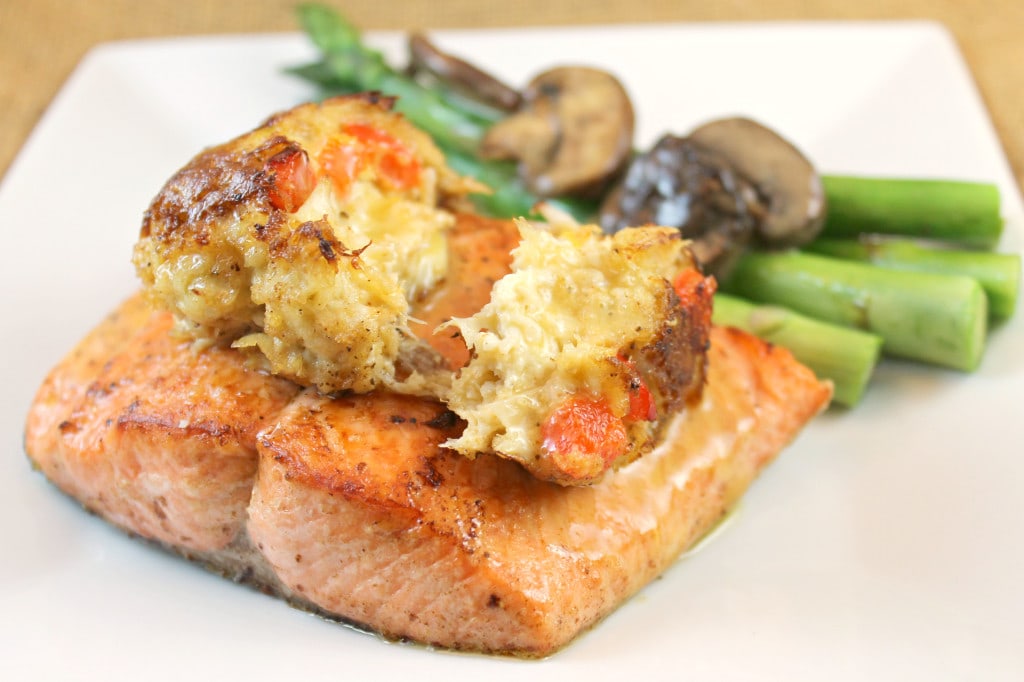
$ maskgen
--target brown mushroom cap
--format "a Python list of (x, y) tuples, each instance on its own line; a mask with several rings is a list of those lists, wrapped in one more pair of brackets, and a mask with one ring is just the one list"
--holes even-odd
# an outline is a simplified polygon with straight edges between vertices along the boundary
[(726, 276), (751, 239), (757, 217), (751, 209), (760, 207), (755, 191), (751, 185), (737, 175), (724, 157), (686, 138), (665, 134), (650, 150), (635, 157), (621, 182), (607, 196), (601, 206), (599, 220), (603, 230), (611, 234), (628, 226), (659, 225), (676, 227), (683, 236), (691, 240), (691, 251), (705, 272), (721, 277)]
[(621, 171), (630, 156), (634, 129), (634, 113), (630, 99), (621, 83), (608, 72), (589, 67), (569, 66), (545, 71), (534, 78), (523, 92), (524, 105), (519, 111), (491, 127), (481, 142), (480, 153), (485, 158), (519, 160), (520, 175), (532, 191), (543, 197), (571, 194), (586, 195), (598, 192)]
[(443, 51), (435, 45), (422, 33), (411, 33), (408, 39), (408, 47), (410, 59), (410, 68), (413, 72), (424, 71), (460, 92), (486, 104), (507, 112), (515, 111), (521, 104), (522, 98), (519, 92), (488, 73), (462, 59)]
[(810, 162), (795, 146), (770, 129), (748, 118), (736, 117), (716, 120), (705, 124), (694, 130), (689, 137), (706, 148), (713, 150), (725, 157), (737, 172), (753, 184), (764, 205), (765, 213), (755, 226), (761, 241), (767, 245), (780, 247), (797, 246), (808, 243), (820, 232), (824, 222), (826, 207), (825, 195), (821, 179)]

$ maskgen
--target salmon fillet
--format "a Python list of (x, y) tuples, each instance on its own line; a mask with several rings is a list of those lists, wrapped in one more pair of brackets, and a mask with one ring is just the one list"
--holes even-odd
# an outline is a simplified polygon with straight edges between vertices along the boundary
[(496, 220), (470, 214), (459, 214), (455, 225), (448, 237), (450, 251), (449, 270), (443, 283), (418, 302), (412, 316), (420, 323), (412, 325), (412, 330), (445, 357), (450, 367), (456, 369), (463, 367), (469, 361), (469, 352), (457, 329), (447, 329), (435, 334), (433, 330), (451, 318), (464, 316), (477, 312), (488, 302), (493, 284), (511, 271), (512, 252), (519, 242), (519, 233), (512, 221)]
[[(240, 354), (216, 347), (200, 352), (170, 336), (171, 316), (152, 312), (135, 297), (97, 327), (48, 377), (37, 395), (26, 426), (26, 449), (33, 462), (60, 488), (112, 523), (237, 579), (251, 582), (300, 606), (354, 622), (384, 634), (459, 649), (541, 656), (557, 650), (656, 576), (721, 518), (758, 473), (830, 399), (830, 389), (784, 351), (731, 328), (712, 329), (707, 382), (701, 401), (672, 417), (659, 448), (589, 487), (569, 488), (538, 481), (516, 463), (485, 454), (468, 460), (440, 447), (464, 427), (443, 405), (432, 400), (382, 393), (332, 399), (247, 368)], [(466, 258), (506, 258), (510, 238), (495, 222), (451, 240)], [(424, 318), (470, 314), (479, 301), (454, 282), (424, 306)], [(431, 339), (454, 368), (465, 362), (466, 352), (455, 337)], [(500, 266), (467, 268), (484, 282), (500, 275)]]
[[(239, 535), (256, 472), (256, 433), (268, 424), (301, 388), (291, 383), (248, 368), (242, 354), (215, 346), (200, 354), (172, 335), (173, 316), (165, 312), (155, 313), (142, 295), (134, 295), (98, 325), (48, 375), (36, 395), (26, 423), (25, 446), (35, 465), (57, 486), (92, 511), (139, 535), (196, 552), (223, 549)], [(460, 339), (430, 334), (432, 328), (452, 315), (472, 313), (486, 302), (490, 285), (508, 271), (516, 230), (511, 222), (462, 215), (452, 233), (451, 246), (455, 277), (431, 294), (420, 317), (434, 323), (415, 327), (454, 367), (463, 365), (469, 354)]]
[(242, 528), (256, 470), (256, 433), (271, 422), (299, 390), (294, 384), (247, 369), (239, 353), (214, 347), (200, 354), (168, 334), (173, 323), (170, 313), (153, 313), (139, 295), (129, 300), (95, 330), (45, 379), (27, 419), (26, 448), (33, 461), (58, 487), (97, 514), (141, 536), (189, 549), (212, 550), (227, 546)]
[(249, 510), (249, 534), (284, 585), (324, 609), (389, 635), (453, 648), (535, 655), (548, 655), (602, 617), (668, 567), (676, 557), (717, 523), (760, 471), (827, 402), (830, 392), (786, 352), (732, 328), (715, 328), (712, 335), (708, 381), (702, 402), (676, 416), (661, 447), (590, 487), (566, 488), (538, 480), (514, 463), (485, 454), (471, 461), (438, 447), (458, 427), (440, 404), (382, 394), (334, 401), (310, 392), (302, 393), (259, 438), (259, 475)]

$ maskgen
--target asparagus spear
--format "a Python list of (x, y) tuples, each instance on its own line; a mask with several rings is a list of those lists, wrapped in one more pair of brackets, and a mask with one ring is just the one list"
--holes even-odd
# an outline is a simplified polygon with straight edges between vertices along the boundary
[(882, 338), (871, 333), (818, 321), (778, 306), (759, 305), (722, 293), (717, 293), (714, 300), (713, 320), (715, 324), (737, 327), (791, 351), (797, 360), (809, 367), (819, 378), (831, 380), (834, 386), (833, 402), (852, 408), (860, 401), (879, 357), (882, 344)]
[(970, 277), (898, 271), (811, 254), (790, 251), (775, 253), (748, 253), (743, 256), (730, 276), (723, 284), (723, 291), (759, 301), (782, 305), (818, 319), (873, 332), (884, 339), (884, 353), (967, 371), (976, 369), (982, 355), (987, 328), (987, 299), (979, 283)]
[[(824, 234), (840, 237), (869, 232), (902, 234), (948, 240), (970, 246), (993, 247), (1000, 237), (1002, 223), (999, 212), (999, 191), (991, 184), (948, 181), (868, 178), (849, 176), (823, 176), (829, 208)], [(458, 99), (447, 97), (390, 68), (380, 53), (362, 43), (358, 29), (331, 8), (309, 3), (298, 8), (299, 18), (306, 31), (323, 56), (322, 62), (295, 68), (292, 72), (323, 87), (354, 91), (376, 90), (399, 97), (396, 107), (416, 125), (430, 134), (447, 152), (458, 152), (472, 160), (485, 131), (502, 114), (463, 107)], [(488, 172), (502, 179), (509, 176), (506, 170), (490, 168), (490, 162), (480, 162), (471, 174)], [(537, 199), (521, 188), (518, 213), (526, 213)]]
[(327, 73), (333, 74), (340, 88), (356, 91), (378, 91), (399, 98), (395, 107), (447, 149), (473, 154), (484, 132), (494, 121), (457, 108), (434, 92), (391, 68), (380, 53), (367, 47), (362, 41), (358, 30), (333, 9), (315, 4), (305, 4), (298, 7), (299, 19), (308, 35), (324, 56), (320, 63), (297, 68), (292, 71), (298, 75), (313, 76), (314, 82), (324, 86)]
[[(333, 94), (374, 90), (399, 97), (395, 107), (421, 129), (430, 134), (445, 153), (449, 163), (456, 172), (476, 178), (493, 189), (493, 194), (474, 194), (472, 199), (479, 210), (489, 215), (503, 217), (531, 215), (538, 198), (528, 191), (519, 179), (514, 165), (508, 162), (485, 161), (476, 156), (478, 144), (486, 130), (502, 114), (475, 107), (471, 109), (460, 105), (461, 99), (447, 97), (392, 69), (380, 53), (367, 47), (362, 41), (358, 30), (333, 9), (315, 3), (298, 7), (300, 22), (324, 58), (319, 62), (293, 68), (291, 72)], [(584, 223), (590, 221), (596, 209), (594, 202), (566, 199), (548, 200)]]
[(990, 318), (997, 321), (1008, 319), (1013, 314), (1018, 297), (1021, 274), (1021, 257), (1017, 254), (1005, 254), (926, 247), (911, 241), (894, 239), (878, 240), (842, 240), (820, 239), (803, 248), (814, 253), (846, 259), (868, 262), (884, 267), (908, 271), (966, 275), (975, 279), (980, 283), (988, 298)]
[[(539, 199), (531, 194), (519, 179), (513, 163), (484, 161), (477, 157), (444, 149), (449, 167), (459, 174), (472, 177), (482, 182), (494, 191), (490, 194), (475, 194), (470, 197), (477, 209), (490, 216), (508, 218), (535, 215), (534, 207)], [(572, 215), (577, 221), (585, 223), (590, 222), (596, 210), (596, 204), (586, 200), (570, 198), (557, 199), (545, 199), (546, 203), (550, 204)]]
[[(375, 89), (400, 96), (399, 107), (416, 125), (433, 135), (459, 172), (477, 177), (497, 190), (494, 196), (477, 202), (482, 209), (496, 215), (528, 214), (536, 200), (516, 179), (511, 165), (480, 161), (475, 155), (477, 143), (490, 123), (486, 117), (476, 116), (387, 66), (380, 54), (360, 44), (358, 31), (331, 9), (313, 5), (299, 8), (304, 25), (325, 56), (324, 62), (297, 70), (299, 74), (325, 86), (332, 80), (340, 87), (353, 91)], [(861, 300), (851, 299), (842, 307), (847, 324), (881, 325), (887, 352), (969, 370), (979, 362), (985, 335), (986, 300), (976, 281), (953, 278), (957, 286), (943, 285), (932, 298), (926, 294), (929, 283), (914, 278), (904, 281), (899, 274), (884, 276), (868, 265), (856, 277), (872, 284)], [(914, 181), (828, 176), (823, 179), (833, 213), (827, 234), (843, 234), (843, 230), (866, 228), (878, 232), (910, 231), (912, 235), (955, 240), (975, 246), (994, 246), (1001, 231), (996, 187), (987, 184), (937, 181)], [(565, 207), (584, 222), (592, 216), (590, 205)], [(947, 306), (944, 296), (954, 294)]]
[(1000, 214), (1000, 199), (997, 187), (990, 183), (943, 180), (875, 178), (831, 175), (822, 177), (828, 204), (826, 220), (822, 235), (837, 238), (851, 238), (863, 233), (889, 234), (951, 242), (967, 247), (990, 249), (995, 247), (1000, 239), (1003, 223)]

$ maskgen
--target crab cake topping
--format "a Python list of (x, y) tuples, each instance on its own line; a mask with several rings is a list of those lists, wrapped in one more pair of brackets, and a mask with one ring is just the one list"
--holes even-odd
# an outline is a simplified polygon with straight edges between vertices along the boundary
[(247, 353), (264, 369), (325, 392), (344, 390), (366, 392), (382, 386), (404, 393), (437, 393), (448, 380), (436, 355), (410, 332), (409, 305), (442, 280), (448, 267), (447, 233), (455, 219), (445, 207), (474, 187), (450, 171), (430, 138), (389, 109), (393, 100), (364, 94), (304, 105), (273, 117), (260, 128), (194, 158), (168, 182), (147, 210), (133, 260), (151, 299), (176, 313), (177, 329), (204, 343), (231, 344)]
[(521, 243), (513, 253), (512, 273), (495, 283), (489, 303), (477, 314), (450, 322), (464, 338), (473, 356), (453, 382), (447, 405), (469, 424), (462, 435), (445, 445), (467, 456), (489, 451), (519, 461), (536, 476), (565, 485), (586, 484), (599, 479), (606, 470), (624, 465), (652, 447), (665, 417), (699, 394), (703, 383), (713, 281), (696, 272), (688, 247), (675, 230), (655, 227), (625, 229), (608, 238), (595, 226), (540, 226), (520, 220)]

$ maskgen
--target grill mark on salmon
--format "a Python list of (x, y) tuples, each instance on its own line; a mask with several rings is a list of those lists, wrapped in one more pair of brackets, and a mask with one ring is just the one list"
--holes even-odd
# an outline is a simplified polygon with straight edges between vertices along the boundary
[[(303, 393), (282, 414), (277, 425), (260, 436), (260, 474), (250, 507), (249, 531), (282, 582), (327, 610), (366, 624), (388, 636), (423, 641), (451, 648), (544, 655), (558, 649), (664, 570), (683, 551), (717, 523), (763, 467), (827, 401), (830, 391), (786, 352), (733, 329), (713, 329), (708, 383), (702, 401), (673, 419), (666, 441), (655, 451), (590, 487), (568, 489), (538, 480), (513, 463), (484, 454), (471, 461), (437, 447), (444, 437), (427, 427), (423, 420), (442, 406), (383, 394), (335, 402), (310, 392)], [(423, 485), (416, 477), (426, 461), (436, 473), (437, 485)], [(388, 431), (388, 414), (414, 414), (418, 417)]]

